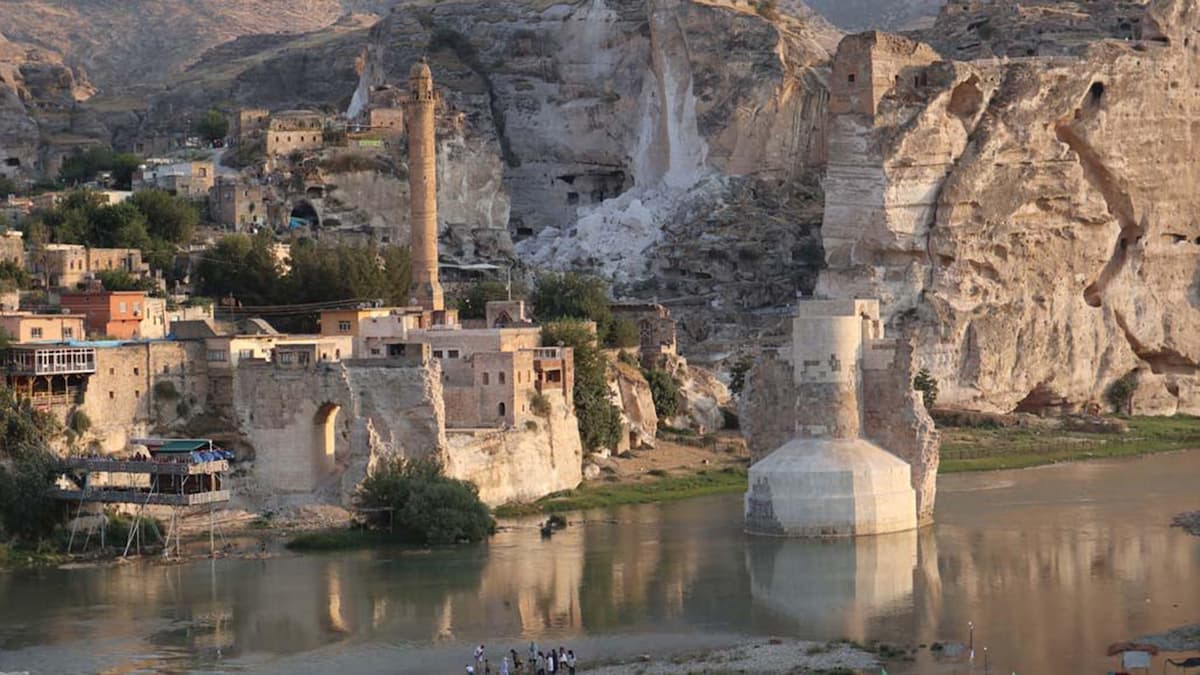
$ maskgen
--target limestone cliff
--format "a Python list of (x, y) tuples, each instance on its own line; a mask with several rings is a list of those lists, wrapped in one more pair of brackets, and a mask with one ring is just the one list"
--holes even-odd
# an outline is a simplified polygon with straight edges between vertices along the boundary
[(552, 392), (547, 395), (550, 405), (550, 413), (517, 429), (488, 431), (452, 432), (447, 435), (447, 445), (443, 458), (447, 475), (473, 482), (479, 487), (481, 500), (492, 506), (513, 502), (529, 502), (551, 493), (575, 488), (582, 480), (583, 449), (578, 432), (578, 422), (573, 411), (568, 408), (561, 394)]
[(1142, 397), (1152, 412), (1197, 411), (1196, 372), (1200, 359), (1197, 267), (1200, 262), (1200, 199), (1192, 188), (1198, 171), (1195, 92), (1200, 83), (1200, 44), (1194, 38), (1200, 19), (1195, 0), (1157, 0), (1148, 7), (1146, 40), (1102, 40), (1086, 46), (1079, 55), (996, 61), (946, 62), (922, 46), (878, 33), (844, 40), (833, 67), (832, 122), (823, 237), (828, 267), (817, 290), (839, 297), (881, 295), (893, 326), (909, 328), (918, 336), (917, 359), (941, 381), (941, 402), (990, 410), (1077, 408), (1101, 401), (1109, 383), (1135, 369), (1142, 372)]
[(614, 357), (610, 357), (607, 378), (613, 404), (621, 411), (622, 429), (622, 436), (614, 450), (618, 452), (631, 449), (651, 448), (655, 446), (659, 421), (649, 384), (638, 367), (624, 363)]

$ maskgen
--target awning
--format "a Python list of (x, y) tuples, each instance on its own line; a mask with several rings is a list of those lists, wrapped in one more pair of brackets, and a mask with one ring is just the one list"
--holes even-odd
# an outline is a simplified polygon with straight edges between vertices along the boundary
[(210, 444), (208, 440), (188, 439), (169, 440), (161, 446), (150, 451), (153, 453), (187, 453), (209, 449)]

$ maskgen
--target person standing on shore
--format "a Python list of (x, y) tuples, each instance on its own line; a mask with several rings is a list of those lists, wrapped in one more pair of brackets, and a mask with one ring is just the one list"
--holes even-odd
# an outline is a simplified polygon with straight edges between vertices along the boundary
[(576, 657), (573, 650), (569, 650), (566, 657), (566, 661), (569, 673), (569, 675), (575, 675), (576, 671)]
[(547, 671), (548, 675), (555, 675), (557, 665), (555, 651), (551, 648), (547, 654)]
[(499, 675), (510, 675), (509, 668), (509, 663), (508, 656), (504, 656), (506, 657), (502, 657), (502, 661), (500, 667)]

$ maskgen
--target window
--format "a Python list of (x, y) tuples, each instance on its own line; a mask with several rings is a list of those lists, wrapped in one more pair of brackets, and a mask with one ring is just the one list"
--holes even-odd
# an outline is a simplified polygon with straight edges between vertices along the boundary
[(498, 383), (502, 385), (506, 383), (506, 374), (502, 371), (498, 373)]
[(254, 353), (252, 349), (243, 349), (239, 351), (239, 359), (249, 359), (254, 358)]
[(31, 329), (31, 335), (32, 339), (41, 339), (43, 335), (43, 329), (39, 327), (35, 327)]
[(485, 386), (489, 385), (489, 375), (487, 372), (483, 372), (482, 375), (482, 384)]
[(503, 417), (506, 415), (506, 405), (504, 402), (500, 402), (497, 409), (498, 411), (498, 416)]
[(456, 359), (460, 357), (460, 351), (455, 349), (450, 349), (447, 353), (448, 358)]
[(119, 305), (119, 313), (124, 314), (127, 312), (127, 304), (124, 302), (120, 302)]
[(294, 362), (295, 352), (280, 352), (278, 356), (278, 360), (280, 364), (291, 364)]
[(140, 370), (138, 367), (134, 367), (133, 370), (133, 374), (136, 376), (140, 374)]
[(115, 374), (115, 370), (114, 368), (110, 368), (109, 371), (109, 375), (113, 375)]
[(140, 390), (135, 390), (135, 398), (140, 398), (141, 394), (140, 395)]
[(338, 349), (335, 349), (335, 360), (340, 360), (340, 348), (336, 348)]
[(344, 320), (338, 322), (338, 330), (341, 332), (350, 332), (351, 328), (351, 324), (350, 321)]
[[(441, 350), (433, 350), (432, 355), (435, 358), (443, 358), (443, 351)], [(485, 376), (485, 385), (486, 383), (486, 374)]]
[(847, 79), (848, 83), (854, 83), (856, 79), (856, 77), (855, 73), (850, 73), (847, 75)]
[(170, 368), (169, 364), (163, 366), (163, 374), (169, 374), (170, 370)]
[(133, 311), (135, 315), (139, 314), (141, 310), (140, 303), (134, 303), (133, 307)]
[(115, 398), (115, 392), (110, 390), (108, 393), (109, 399), (111, 400)]
[(311, 357), (309, 353), (305, 352), (299, 352), (298, 355), (298, 363), (302, 365), (308, 365), (311, 361)]
[(214, 362), (224, 362), (228, 360), (228, 353), (224, 350), (207, 350), (207, 361)]
[(370, 353), (372, 356), (376, 356), (380, 355), (380, 350), (377, 348), (371, 348)]

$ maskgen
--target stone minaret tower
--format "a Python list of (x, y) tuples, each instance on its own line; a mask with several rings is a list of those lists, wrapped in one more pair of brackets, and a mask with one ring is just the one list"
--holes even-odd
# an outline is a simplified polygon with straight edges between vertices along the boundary
[(410, 94), (406, 109), (411, 209), (412, 294), (415, 302), (425, 310), (440, 311), (444, 309), (444, 297), (438, 274), (438, 228), (435, 121), (435, 97), (431, 69), (423, 56), (410, 70)]

